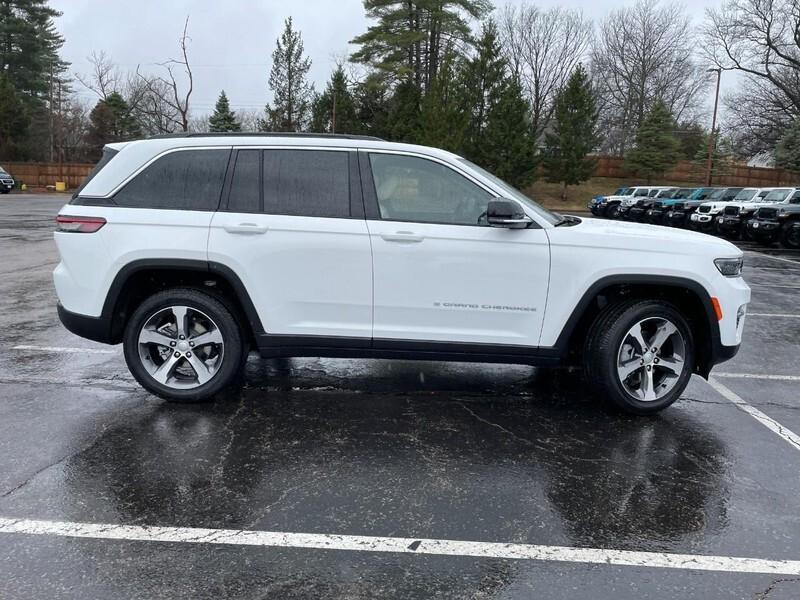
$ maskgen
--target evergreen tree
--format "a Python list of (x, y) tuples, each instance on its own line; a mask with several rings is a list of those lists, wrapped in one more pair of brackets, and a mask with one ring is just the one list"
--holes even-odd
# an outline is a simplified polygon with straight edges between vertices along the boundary
[(498, 99), (507, 83), (507, 61), (503, 56), (496, 25), (490, 20), (484, 24), (481, 36), (477, 44), (477, 52), (474, 58), (467, 60), (462, 69), (461, 76), (464, 94), (462, 107), (468, 118), (464, 135), (464, 152), (467, 157), (476, 162), (483, 163), (484, 143), (483, 136), (486, 128), (488, 112)]
[(519, 82), (509, 77), (504, 83), (488, 111), (486, 128), (482, 136), (483, 153), (479, 164), (517, 188), (521, 188), (534, 180), (537, 167), (536, 142), (531, 121), (530, 108)]
[(133, 139), (140, 137), (141, 131), (137, 122), (132, 118), (130, 109), (127, 103), (119, 93), (113, 91), (107, 98), (98, 101), (90, 114), (90, 122), (86, 141), (92, 152), (94, 158), (99, 159), (102, 153), (102, 149), (105, 144)]
[(389, 137), (389, 112), (390, 90), (385, 78), (381, 73), (372, 72), (355, 86), (354, 97), (356, 108), (356, 116), (358, 125), (356, 130), (360, 133), (368, 134), (383, 138)]
[(62, 14), (48, 6), (47, 0), (0, 0), (0, 72), (5, 76), (24, 102), (30, 106), (47, 98), (50, 90), (51, 81), (65, 81), (65, 74), (68, 64), (60, 59), (59, 52), (64, 42), (63, 38), (56, 30), (53, 19)]
[[(719, 128), (717, 128), (713, 145), (711, 175), (712, 181), (717, 178), (728, 175), (732, 172), (734, 164), (734, 153), (733, 144), (730, 138), (721, 135)], [(701, 147), (697, 150), (692, 163), (692, 174), (694, 179), (698, 181), (705, 181), (707, 173), (707, 166), (709, 138), (710, 134), (706, 133), (703, 135)]]
[(266, 107), (266, 118), (259, 123), (261, 131), (279, 131), (284, 132), (301, 131), (306, 127), (313, 97), (313, 87), (307, 80), (312, 61), (304, 55), (304, 48), (301, 34), (293, 29), (291, 16), (285, 22), (284, 32), (276, 42), (276, 48), (272, 55), (273, 63), (269, 78), (269, 86), (273, 94), (273, 103)]
[(8, 79), (0, 73), (0, 159), (5, 160), (20, 158), (24, 158), (24, 152), (20, 147), (25, 140), (30, 122), (30, 118), (25, 105)]
[(209, 119), (209, 132), (237, 132), (241, 131), (241, 123), (236, 120), (236, 114), (231, 110), (228, 99), (223, 89), (220, 94), (216, 103), (214, 112)]
[(635, 145), (626, 158), (626, 167), (635, 174), (646, 177), (649, 183), (654, 176), (662, 175), (673, 166), (679, 160), (680, 145), (673, 133), (675, 126), (674, 118), (663, 101), (657, 100), (650, 111), (646, 116), (636, 134)]
[(411, 143), (417, 143), (420, 129), (420, 116), (421, 94), (412, 81), (404, 81), (397, 85), (388, 103), (388, 111), (386, 123), (386, 137), (392, 141)]
[(800, 171), (800, 119), (796, 119), (788, 128), (778, 142), (775, 149), (775, 162), (778, 167), (794, 171)]
[(311, 125), (311, 131), (322, 133), (357, 133), (360, 129), (355, 101), (353, 94), (349, 88), (346, 75), (342, 67), (338, 66), (333, 72), (324, 92), (316, 96), (313, 103)]
[(592, 175), (596, 166), (596, 160), (587, 157), (596, 145), (596, 126), (598, 114), (591, 83), (585, 70), (579, 64), (570, 77), (564, 89), (560, 91), (555, 100), (554, 113), (554, 120), (550, 131), (546, 133), (543, 163), (547, 181), (554, 183), (563, 183), (561, 199), (566, 201), (568, 185), (576, 185), (589, 179)]
[(486, 0), (364, 0), (364, 6), (368, 17), (378, 21), (363, 34), (351, 41), (362, 47), (352, 55), (352, 61), (368, 64), (397, 78), (411, 81), (420, 92), (428, 91), (436, 79), (447, 45), (457, 42), (470, 42), (470, 30), (468, 19), (479, 19), (491, 10), (491, 4)]
[(455, 56), (451, 54), (444, 59), (436, 79), (422, 101), (419, 118), (419, 131), (416, 137), (417, 143), (433, 146), (454, 152), (461, 152), (464, 144), (464, 136), (469, 116), (462, 106), (464, 94), (460, 87), (460, 82), (455, 75)]

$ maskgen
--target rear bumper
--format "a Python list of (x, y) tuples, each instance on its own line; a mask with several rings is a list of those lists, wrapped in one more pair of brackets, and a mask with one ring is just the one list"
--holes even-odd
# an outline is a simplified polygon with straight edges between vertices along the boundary
[(107, 344), (112, 344), (110, 322), (103, 317), (94, 317), (71, 312), (65, 309), (59, 301), (57, 308), (59, 318), (66, 329), (72, 333), (81, 337), (94, 341)]

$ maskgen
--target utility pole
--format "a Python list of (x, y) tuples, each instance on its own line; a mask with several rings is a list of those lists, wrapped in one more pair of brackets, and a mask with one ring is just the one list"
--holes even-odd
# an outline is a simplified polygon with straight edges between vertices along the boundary
[(336, 90), (332, 88), (332, 133), (336, 134), (336, 109), (337, 97)]
[(53, 103), (54, 99), (53, 78), (53, 63), (51, 58), (50, 62), (48, 98), (49, 124), (49, 161), (51, 164), (54, 160), (54, 118)]
[(716, 88), (712, 121), (712, 126), (709, 138), (706, 172), (706, 185), (710, 186), (712, 182), (712, 173), (713, 155), (716, 144), (716, 123), (720, 85), (721, 75), (721, 68), (712, 68), (707, 70), (707, 72), (717, 72), (717, 77)]

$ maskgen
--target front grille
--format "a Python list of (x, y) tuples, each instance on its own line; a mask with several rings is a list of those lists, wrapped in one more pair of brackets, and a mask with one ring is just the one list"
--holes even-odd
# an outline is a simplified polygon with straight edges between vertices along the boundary
[(7, 179), (3, 178), (5, 179), (0, 179), (0, 182), (4, 184), (12, 184), (14, 183), (12, 179)]
[(726, 206), (723, 211), (724, 215), (729, 216), (738, 216), (739, 212), (739, 208), (735, 206)]
[(778, 210), (774, 208), (762, 208), (757, 211), (756, 218), (766, 220), (771, 220), (776, 219)]
[(706, 205), (702, 205), (696, 210), (701, 213), (706, 213), (710, 212), (710, 206)]

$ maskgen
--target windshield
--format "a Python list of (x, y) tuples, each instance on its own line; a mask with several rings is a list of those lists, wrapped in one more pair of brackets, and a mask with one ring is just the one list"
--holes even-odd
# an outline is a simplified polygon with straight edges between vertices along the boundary
[(766, 201), (776, 201), (780, 202), (786, 199), (793, 190), (789, 189), (775, 189), (770, 192), (765, 198)]
[(5, 168), (0, 167), (0, 174), (4, 175), (8, 175), (8, 172), (3, 169)]
[(677, 191), (674, 187), (670, 189), (662, 190), (657, 193), (656, 197), (659, 198), (672, 198)]
[(460, 161), (472, 169), (491, 182), (497, 187), (503, 191), (507, 198), (516, 200), (532, 210), (539, 216), (551, 224), (555, 224), (561, 220), (559, 216), (546, 209), (512, 186), (484, 169), (466, 159), (459, 157)]
[(629, 190), (629, 188), (625, 187), (621, 187), (616, 190), (612, 195), (627, 195)]
[(697, 200), (706, 199), (709, 195), (712, 190), (708, 188), (699, 188), (694, 191), (689, 198), (691, 200)]
[(750, 201), (756, 195), (757, 191), (755, 188), (746, 188), (741, 191), (734, 197), (734, 201)]
[(724, 187), (720, 189), (717, 189), (712, 192), (707, 198), (710, 200), (715, 200), (721, 198), (725, 191)]

